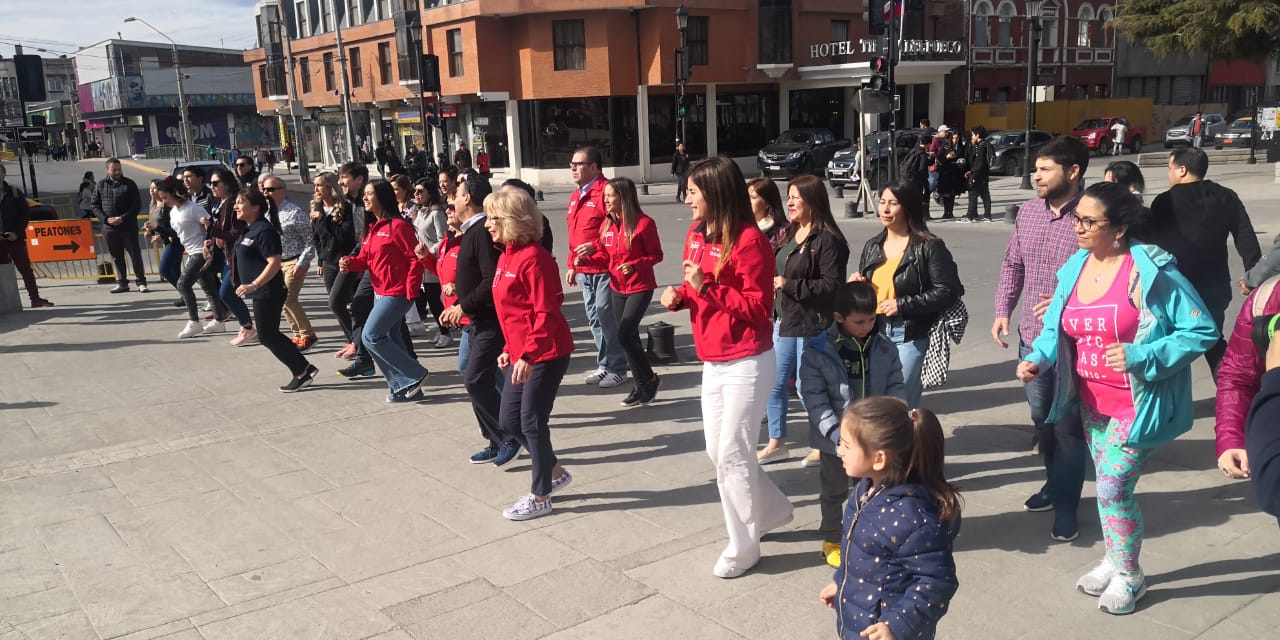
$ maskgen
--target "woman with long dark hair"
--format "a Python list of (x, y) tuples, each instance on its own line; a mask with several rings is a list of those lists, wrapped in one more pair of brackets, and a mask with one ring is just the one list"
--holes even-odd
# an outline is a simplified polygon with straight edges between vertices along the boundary
[[(435, 182), (428, 178), (422, 178), (413, 185), (412, 200), (409, 217), (415, 229), (420, 243), (424, 244), (433, 257), (439, 258), (438, 251), (448, 233), (448, 222), (444, 204), (444, 199), (438, 191)], [(425, 318), (428, 310), (436, 320), (437, 332), (434, 344), (438, 349), (452, 345), (452, 338), (448, 329), (439, 323), (439, 317), (444, 308), (441, 293), (441, 283), (436, 274), (429, 270), (424, 274), (421, 295), (414, 299), (420, 316)]]
[(1097, 504), (1106, 551), (1103, 561), (1077, 581), (1076, 590), (1099, 598), (1098, 609), (1111, 614), (1130, 614), (1148, 588), (1138, 560), (1143, 541), (1143, 518), (1134, 493), (1144, 465), (1157, 448), (1189, 430), (1195, 420), (1190, 365), (1220, 339), (1216, 324), (1195, 288), (1178, 270), (1174, 258), (1163, 249), (1134, 239), (1151, 214), (1125, 185), (1100, 181), (1085, 189), (1074, 211), (1075, 231), (1081, 249), (1057, 271), (1057, 286), (1045, 315), (1043, 328), (1016, 373), (1022, 383), (1031, 382), (1047, 367), (1055, 368), (1059, 388), (1047, 419), (1051, 423), (1077, 404), (1097, 473)]
[(877, 293), (879, 315), (883, 331), (897, 345), (902, 366), (906, 399), (909, 407), (918, 408), (923, 390), (921, 372), (932, 326), (943, 312), (964, 294), (954, 259), (942, 240), (928, 231), (922, 190), (916, 184), (901, 183), (883, 188), (879, 195), (878, 214), (885, 230), (866, 242), (861, 255), (859, 271), (850, 275), (850, 280), (870, 281)]
[(657, 286), (653, 267), (664, 259), (661, 244), (655, 222), (641, 211), (635, 184), (629, 178), (610, 179), (605, 188), (603, 198), (607, 219), (601, 224), (600, 241), (603, 251), (584, 257), (573, 257), (575, 266), (584, 264), (609, 269), (613, 313), (618, 325), (618, 338), (635, 381), (633, 389), (621, 402), (626, 407), (647, 404), (653, 400), (660, 384), (660, 379), (649, 362), (639, 335), (639, 327)]
[[(329, 296), (330, 309), (334, 313), (347, 344), (336, 354), (342, 358), (346, 351), (354, 352), (351, 315), (346, 301), (338, 303), (341, 292), (334, 286), (341, 273), (338, 264), (342, 257), (350, 255), (356, 246), (356, 233), (354, 219), (349, 203), (343, 198), (337, 174), (333, 172), (322, 172), (313, 179), (314, 196), (311, 201), (310, 222), (319, 263), (318, 274), (322, 277), (326, 292)], [(351, 293), (345, 292), (348, 299)]]
[[(152, 179), (149, 189), (150, 203), (148, 215), (149, 219), (144, 225), (144, 235), (154, 244), (164, 244), (164, 248), (161, 252), (159, 267), (159, 272), (162, 278), (176, 288), (181, 274), (184, 249), (180, 240), (175, 233), (170, 223), (170, 207), (164, 204), (158, 189), (164, 178)], [(180, 297), (173, 306), (185, 307), (185, 301)]]
[[(203, 333), (213, 333), (222, 331), (224, 318), (229, 314), (218, 295), (219, 284), (211, 260), (204, 255), (203, 249), (207, 234), (204, 226), (208, 223), (208, 214), (204, 208), (188, 199), (184, 187), (174, 178), (166, 177), (155, 186), (162, 203), (170, 209), (169, 223), (186, 253), (176, 286), (184, 301), (188, 317), (188, 323), (178, 335), (180, 339), (190, 338)], [(201, 325), (199, 309), (193, 289), (198, 281), (214, 310), (214, 317)]]
[(788, 223), (785, 210), (780, 193), (776, 184), (772, 179), (762, 177), (751, 180), (747, 185), (750, 205), (753, 216), (760, 231), (765, 234), (771, 245), (775, 250), (781, 246), (782, 238), (787, 229)]
[(83, 176), (77, 195), (77, 206), (82, 215), (81, 218), (88, 219), (93, 218), (92, 205), (93, 196), (96, 190), (97, 183), (95, 179), (92, 171), (86, 171)]
[(245, 223), (237, 218), (234, 208), (241, 187), (235, 175), (224, 167), (218, 167), (213, 170), (208, 181), (212, 196), (212, 208), (209, 212), (208, 240), (205, 244), (206, 255), (213, 259), (215, 267), (221, 265), (222, 275), (219, 297), (223, 303), (234, 315), (240, 327), (236, 336), (230, 340), (230, 344), (238, 347), (250, 344), (258, 339), (253, 320), (248, 307), (242, 298), (235, 293), (234, 277), (235, 245), (246, 227)]
[(413, 228), (399, 213), (392, 185), (388, 181), (376, 180), (365, 186), (363, 202), (366, 213), (377, 217), (376, 221), (366, 235), (359, 253), (340, 259), (339, 266), (343, 271), (356, 272), (367, 270), (375, 294), (373, 307), (363, 325), (362, 341), (376, 365), (381, 369), (389, 387), (388, 402), (418, 401), (422, 395), (421, 387), (429, 372), (412, 356), (401, 328), (404, 316), (420, 293), (424, 266), (414, 253), (419, 243)]
[(393, 188), (395, 201), (397, 205), (398, 212), (404, 217), (409, 218), (411, 215), (411, 210), (414, 204), (413, 199), (413, 183), (407, 175), (401, 174), (397, 174), (390, 177), (388, 181)]
[[(772, 283), (775, 299), (774, 307), (773, 348), (777, 366), (775, 381), (767, 403), (769, 443), (756, 454), (761, 465), (786, 460), (790, 455), (785, 442), (790, 380), (799, 378), (799, 367), (806, 346), (811, 342), (820, 343), (826, 339), (826, 331), (833, 321), (833, 302), (836, 289), (845, 281), (850, 249), (832, 214), (825, 185), (813, 175), (799, 176), (788, 185), (786, 206), (789, 222), (774, 255), (775, 273)], [(811, 455), (817, 461), (817, 449)]]
[(687, 199), (694, 221), (687, 235), (683, 256), (683, 281), (679, 287), (667, 287), (662, 296), (662, 305), (672, 311), (685, 308), (690, 311), (695, 348), (703, 364), (701, 400), (707, 453), (714, 464), (729, 542), (712, 569), (715, 576), (734, 579), (752, 568), (760, 560), (760, 538), (769, 531), (785, 525), (793, 519), (793, 506), (755, 460), (754, 452), (767, 397), (776, 375), (776, 361), (772, 354), (773, 251), (753, 216), (745, 181), (737, 165), (725, 156), (695, 162), (690, 172)]
[(250, 189), (239, 193), (235, 203), (235, 216), (245, 226), (232, 249), (235, 255), (233, 276), (236, 296), (251, 300), (259, 340), (292, 374), (290, 381), (279, 388), (284, 392), (295, 392), (309, 385), (318, 373), (317, 368), (309, 364), (294, 342), (279, 330), (287, 291), (281, 269), (282, 245), (279, 230), (265, 217), (270, 207), (268, 199), (259, 191)]

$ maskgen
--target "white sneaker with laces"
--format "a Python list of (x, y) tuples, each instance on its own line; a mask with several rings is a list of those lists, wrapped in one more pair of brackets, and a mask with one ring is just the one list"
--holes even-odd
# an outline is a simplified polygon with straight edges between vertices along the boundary
[(180, 339), (185, 339), (194, 337), (202, 333), (202, 329), (201, 324), (197, 321), (188, 321), (183, 330), (179, 332), (178, 337)]
[(603, 369), (596, 369), (585, 376), (585, 384), (598, 384), (604, 377), (608, 375), (607, 371)]
[(205, 322), (202, 326), (202, 333), (208, 334), (217, 333), (221, 333), (225, 330), (224, 323), (216, 319)]
[(1136, 607), (1136, 602), (1144, 596), (1147, 590), (1144, 573), (1139, 569), (1133, 573), (1117, 572), (1111, 579), (1107, 587), (1100, 596), (1098, 607), (1104, 612), (1114, 615), (1122, 615), (1132, 613)]
[(1109, 556), (1106, 556), (1099, 565), (1081, 577), (1076, 584), (1076, 588), (1079, 592), (1096, 597), (1101, 596), (1108, 586), (1112, 578), (1116, 573), (1116, 569)]
[(601, 388), (612, 388), (621, 385), (626, 379), (626, 374), (607, 373), (599, 380), (598, 385)]

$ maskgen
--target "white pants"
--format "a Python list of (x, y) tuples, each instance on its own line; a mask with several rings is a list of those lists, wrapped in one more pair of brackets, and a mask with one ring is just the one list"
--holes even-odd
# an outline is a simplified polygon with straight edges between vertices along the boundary
[(760, 536), (786, 522), (793, 514), (793, 505), (758, 464), (755, 451), (768, 396), (774, 383), (776, 364), (773, 352), (765, 353), (729, 362), (704, 363), (701, 398), (707, 452), (716, 469), (717, 483), (730, 541), (720, 559), (731, 566), (748, 568), (760, 559)]

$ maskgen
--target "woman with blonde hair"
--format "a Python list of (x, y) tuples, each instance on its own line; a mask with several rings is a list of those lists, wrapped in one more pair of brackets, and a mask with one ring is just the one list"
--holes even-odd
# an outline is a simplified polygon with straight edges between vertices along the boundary
[(347, 343), (338, 353), (339, 357), (355, 357), (352, 329), (352, 320), (348, 302), (355, 285), (354, 279), (341, 279), (349, 285), (335, 287), (341, 272), (339, 262), (341, 258), (350, 255), (356, 246), (355, 217), (347, 200), (343, 197), (337, 173), (332, 172), (322, 172), (313, 179), (314, 196), (311, 202), (310, 218), (313, 235), (313, 242), (319, 262), (318, 275), (322, 276), (331, 309), (337, 319)]
[(562, 312), (564, 297), (558, 267), (554, 258), (540, 243), (543, 230), (542, 216), (532, 198), (519, 189), (503, 189), (489, 195), (484, 201), (485, 227), (493, 241), (504, 246), (493, 279), (493, 300), (506, 345), (497, 362), (506, 373), (499, 413), (499, 430), (507, 437), (512, 437), (529, 452), (532, 464), (532, 485), (529, 493), (503, 512), (504, 517), (513, 520), (526, 520), (549, 514), (552, 509), (551, 495), (569, 485), (573, 478), (559, 463), (551, 443), (549, 421), (556, 396), (574, 348), (573, 336)]
[(738, 578), (760, 561), (760, 538), (769, 531), (785, 525), (793, 519), (793, 506), (758, 464), (754, 450), (777, 365), (772, 353), (773, 251), (752, 215), (747, 186), (737, 165), (723, 155), (694, 163), (690, 173), (687, 199), (694, 222), (687, 235), (683, 257), (683, 283), (663, 291), (662, 304), (672, 312), (685, 307), (690, 311), (696, 355), (704, 362), (701, 399), (707, 453), (716, 467), (717, 483), (730, 541), (714, 566), (713, 574), (722, 578)]

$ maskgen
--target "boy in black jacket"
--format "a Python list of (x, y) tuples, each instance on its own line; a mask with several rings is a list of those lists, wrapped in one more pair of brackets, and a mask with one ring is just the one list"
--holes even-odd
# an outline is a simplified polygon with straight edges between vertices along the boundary
[(978, 125), (971, 130), (971, 139), (970, 156), (968, 160), (969, 171), (965, 174), (969, 181), (967, 216), (958, 222), (979, 222), (977, 210), (978, 201), (980, 197), (983, 204), (985, 221), (991, 222), (991, 200), (989, 185), (992, 151), (990, 143), (986, 140), (987, 134), (985, 127)]

